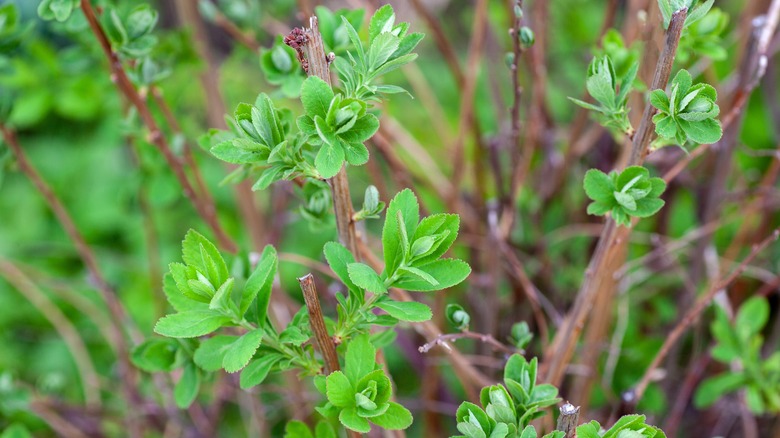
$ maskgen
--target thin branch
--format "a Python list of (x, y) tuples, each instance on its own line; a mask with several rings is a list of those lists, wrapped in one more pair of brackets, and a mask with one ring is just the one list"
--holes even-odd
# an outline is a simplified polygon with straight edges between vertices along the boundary
[(470, 339), (474, 339), (491, 346), (496, 350), (509, 355), (517, 353), (523, 354), (523, 351), (506, 345), (495, 339), (492, 335), (473, 332), (465, 330), (459, 333), (441, 334), (425, 344), (419, 347), (418, 351), (422, 353), (427, 353), (436, 346), (441, 346), (449, 352), (453, 351), (448, 344), (462, 338)]
[(729, 275), (714, 283), (709, 289), (693, 306), (667, 336), (660, 350), (646, 370), (633, 392), (633, 399), (636, 403), (641, 399), (656, 370), (664, 359), (672, 347), (686, 331), (699, 317), (707, 307), (717, 293), (723, 290), (736, 280), (754, 259), (766, 248), (780, 237), (780, 229), (775, 229), (770, 235), (752, 249), (750, 253)]
[(78, 331), (73, 324), (57, 306), (19, 268), (9, 261), (0, 258), (0, 274), (36, 308), (40, 311), (60, 335), (70, 351), (79, 374), (86, 406), (92, 408), (99, 407), (101, 402), (99, 378), (86, 346)]
[(114, 52), (89, 0), (81, 0), (81, 8), (109, 63), (111, 71), (111, 78), (121, 92), (136, 109), (143, 122), (150, 131), (149, 141), (161, 152), (181, 185), (185, 195), (191, 202), (199, 214), (210, 227), (214, 233), (221, 247), (234, 254), (238, 250), (237, 246), (225, 232), (218, 221), (214, 204), (209, 204), (196, 193), (187, 176), (181, 161), (173, 152), (153, 116), (148, 106), (128, 77), (116, 52)]
[(311, 326), (315, 339), (324, 359), (327, 375), (340, 369), (339, 363), (334, 341), (327, 332), (314, 280), (313, 275), (309, 273), (303, 277), (298, 278), (308, 312)]
[(556, 430), (561, 431), (565, 433), (565, 438), (572, 438), (576, 436), (576, 428), (578, 424), (580, 407), (578, 405), (577, 407), (567, 402), (559, 408), (560, 414), (557, 423)]
[[(627, 244), (628, 236), (618, 239), (621, 234), (613, 219), (608, 218), (602, 232), (596, 249), (587, 268), (584, 279), (573, 308), (546, 355), (545, 363), (547, 364), (546, 381), (554, 385), (559, 386), (563, 378), (564, 371), (574, 353), (575, 347), (603, 283), (607, 281), (613, 282), (610, 270), (610, 261), (615, 260), (614, 256), (622, 251), (622, 247)], [(682, 30), (687, 14), (687, 8), (673, 13), (666, 35), (664, 49), (657, 64), (651, 89), (663, 89), (668, 81)], [(628, 165), (637, 165), (643, 162), (653, 135), (652, 118), (657, 110), (648, 102), (638, 129), (634, 136)], [(614, 283), (608, 287), (614, 287)]]
[[(16, 158), (20, 169), (31, 181), (44, 198), (71, 240), (90, 275), (91, 279), (100, 292), (111, 314), (113, 323), (111, 327), (112, 341), (116, 347), (118, 362), (118, 370), (127, 402), (132, 411), (140, 412), (139, 406), (141, 398), (135, 387), (136, 378), (135, 370), (130, 363), (127, 344), (123, 327), (133, 330), (131, 323), (117, 295), (104, 276), (98, 265), (96, 256), (85, 240), (68, 212), (51, 188), (41, 176), (29, 160), (18, 142), (15, 133), (4, 125), (0, 125), (0, 130), (6, 143)], [(127, 420), (130, 435), (136, 437), (140, 436), (137, 422), (130, 415)]]

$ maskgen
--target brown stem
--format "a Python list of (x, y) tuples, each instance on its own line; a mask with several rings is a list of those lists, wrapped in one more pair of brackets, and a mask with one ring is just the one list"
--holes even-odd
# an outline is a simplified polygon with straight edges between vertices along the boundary
[[(344, 165), (339, 173), (328, 181), (331, 188), (339, 240), (349, 250), (359, 259), (359, 253), (357, 244), (358, 239), (353, 218), (354, 213), (350, 193), (348, 179)], [(317, 17), (312, 15), (309, 20), (309, 28), (305, 30), (308, 42), (303, 46), (308, 63), (307, 74), (311, 76), (316, 76), (323, 80), (330, 85), (331, 81), (327, 56), (319, 29)]]
[(316, 288), (312, 274), (309, 273), (303, 277), (298, 278), (310, 319), (310, 323), (315, 339), (324, 359), (327, 375), (340, 369), (339, 363), (334, 341), (327, 332)]
[(727, 277), (723, 278), (711, 285), (706, 294), (702, 296), (684, 316), (667, 336), (660, 350), (646, 370), (644, 374), (635, 388), (633, 400), (637, 402), (641, 399), (656, 369), (664, 359), (672, 347), (692, 324), (696, 321), (707, 306), (717, 293), (723, 290), (736, 280), (748, 266), (758, 255), (762, 251), (771, 243), (780, 237), (780, 228), (774, 230), (770, 235), (752, 249), (750, 253)]
[(222, 228), (218, 220), (214, 205), (206, 203), (196, 192), (188, 179), (181, 160), (174, 154), (153, 116), (146, 102), (140, 95), (128, 77), (116, 52), (114, 52), (89, 0), (81, 0), (81, 8), (109, 63), (111, 71), (111, 78), (122, 93), (136, 109), (143, 122), (150, 131), (149, 141), (161, 152), (181, 185), (185, 195), (190, 201), (203, 219), (211, 228), (221, 247), (234, 254), (238, 250), (237, 246)]
[(557, 423), (556, 430), (561, 431), (565, 433), (565, 438), (574, 438), (576, 435), (576, 428), (578, 424), (580, 407), (578, 405), (577, 407), (567, 402), (559, 408), (560, 414)]
[[(615, 260), (615, 254), (619, 254), (628, 240), (628, 231), (624, 232), (625, 238), (618, 239), (620, 233), (613, 219), (608, 218), (600, 237), (599, 242), (588, 266), (583, 283), (578, 294), (573, 308), (557, 335), (546, 357), (547, 368), (546, 381), (559, 387), (566, 367), (574, 353), (575, 347), (599, 292), (606, 285), (608, 291), (614, 288), (614, 282), (610, 268), (611, 262)], [(681, 33), (687, 14), (687, 8), (674, 13), (666, 33), (665, 45), (657, 64), (651, 89), (663, 89), (669, 79)], [(634, 136), (628, 165), (639, 165), (644, 161), (653, 133), (652, 117), (657, 110), (647, 102), (642, 119)]]
[(257, 52), (260, 48), (260, 46), (256, 40), (250, 35), (241, 30), (240, 28), (223, 14), (218, 11), (214, 18), (215, 24), (224, 30), (235, 40), (253, 52)]
[[(57, 196), (28, 159), (16, 138), (15, 133), (4, 125), (0, 125), (0, 130), (6, 143), (16, 158), (20, 169), (30, 179), (41, 194), (63, 227), (66, 233), (74, 244), (79, 255), (86, 267), (95, 285), (100, 292), (112, 316), (112, 342), (116, 347), (118, 359), (118, 371), (126, 399), (131, 411), (141, 412), (140, 408), (141, 398), (136, 389), (136, 373), (129, 360), (127, 343), (123, 327), (127, 328), (132, 330), (131, 323), (116, 293), (105, 278), (98, 265), (96, 256), (85, 240), (68, 212)], [(139, 422), (129, 414), (127, 421), (131, 436), (140, 437), (141, 433)]]

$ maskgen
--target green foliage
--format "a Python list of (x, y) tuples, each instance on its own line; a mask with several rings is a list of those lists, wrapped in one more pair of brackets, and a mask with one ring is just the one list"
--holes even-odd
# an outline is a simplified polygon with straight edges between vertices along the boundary
[(343, 20), (346, 20), (358, 33), (362, 27), (365, 11), (361, 9), (340, 9), (336, 11), (332, 11), (323, 6), (316, 6), (315, 11), (318, 18), (319, 27), (325, 47), (326, 52), (333, 52), (338, 56), (345, 54), (351, 43), (346, 26)]
[(277, 37), (273, 45), (270, 49), (262, 50), (260, 56), (260, 67), (267, 81), (271, 84), (277, 86), (285, 97), (295, 98), (299, 96), (302, 83), (305, 77), (304, 72), (297, 63), (295, 50), (283, 43), (282, 37)]
[(592, 421), (578, 426), (576, 430), (576, 434), (578, 438), (625, 438), (629, 437), (634, 438), (666, 438), (666, 435), (659, 429), (646, 423), (646, 417), (643, 415), (627, 415), (620, 418), (612, 427), (605, 431), (601, 427), (597, 421)]
[[(634, 66), (639, 64), (640, 56), (639, 43), (635, 42), (630, 46), (626, 46), (623, 37), (615, 28), (607, 30), (602, 39), (599, 47), (594, 51), (595, 58), (600, 59), (605, 57), (609, 59), (612, 63), (616, 77), (622, 78), (627, 76)], [(635, 78), (633, 86), (637, 87), (638, 80)]]
[(158, 13), (148, 5), (142, 4), (124, 13), (116, 8), (106, 8), (101, 17), (102, 24), (114, 50), (129, 58), (141, 58), (149, 54), (158, 41), (157, 37), (151, 34), (158, 19)]
[[(544, 409), (561, 401), (557, 396), (557, 389), (550, 384), (537, 384), (537, 358), (533, 359), (529, 362), (520, 355), (512, 355), (505, 366), (504, 375), (504, 383), (483, 388), (480, 394), (481, 407), (469, 402), (462, 403), (456, 412), (457, 428), (464, 438), (472, 438), (537, 437), (535, 429), (527, 427), (531, 421), (544, 415)], [(545, 437), (554, 437), (559, 435), (549, 434)]]
[(624, 76), (617, 77), (612, 61), (608, 55), (600, 57), (595, 57), (589, 66), (586, 87), (590, 96), (599, 104), (596, 105), (569, 97), (573, 102), (582, 107), (596, 112), (600, 123), (610, 129), (629, 134), (634, 131), (628, 118), (627, 98), (637, 73), (639, 64), (634, 62), (629, 66)]
[(349, 39), (353, 46), (353, 50), (347, 53), (348, 61), (342, 57), (335, 58), (334, 64), (343, 85), (345, 97), (364, 100), (378, 100), (381, 95), (406, 92), (403, 88), (393, 85), (378, 85), (373, 83), (382, 76), (415, 60), (418, 55), (412, 52), (424, 36), (420, 33), (407, 34), (410, 24), (403, 22), (395, 25), (395, 14), (391, 5), (386, 5), (376, 11), (370, 20), (368, 45), (363, 44), (359, 36), (357, 30), (345, 16), (341, 18)]
[(631, 166), (619, 173), (615, 171), (606, 174), (596, 169), (592, 169), (587, 172), (583, 184), (587, 195), (593, 202), (588, 205), (587, 213), (601, 216), (609, 213), (618, 225), (630, 226), (632, 217), (646, 218), (653, 215), (663, 207), (664, 202), (660, 197), (666, 188), (666, 183), (660, 178), (655, 177), (651, 178), (647, 169), (640, 166)]
[(366, 189), (362, 208), (354, 214), (353, 219), (356, 221), (367, 219), (377, 219), (385, 207), (385, 203), (379, 200), (379, 193), (376, 187), (370, 184)]
[(700, 19), (687, 26), (683, 31), (677, 51), (676, 60), (680, 62), (686, 62), (695, 56), (709, 58), (715, 61), (723, 60), (727, 58), (728, 53), (724, 46), (722, 35), (728, 26), (729, 18), (727, 14), (718, 8), (713, 8), (705, 15)]
[(317, 170), (322, 178), (331, 178), (341, 170), (345, 161), (354, 166), (365, 164), (368, 159), (368, 151), (363, 143), (373, 136), (379, 127), (379, 122), (375, 115), (366, 113), (366, 102), (352, 98), (345, 98), (340, 94), (334, 95), (331, 87), (320, 78), (313, 76), (304, 81), (301, 91), (301, 99), (306, 114), (297, 119), (297, 126), (309, 139), (312, 144), (319, 147), (314, 163)]
[(459, 330), (463, 331), (468, 329), (471, 318), (464, 308), (458, 304), (448, 304), (445, 310), (445, 315), (449, 323)]
[(722, 135), (722, 129), (717, 117), (719, 113), (719, 107), (715, 102), (717, 98), (717, 91), (708, 84), (703, 83), (692, 85), (692, 78), (688, 70), (680, 70), (675, 76), (671, 83), (671, 90), (669, 96), (662, 90), (653, 90), (650, 95), (650, 103), (659, 111), (652, 119), (655, 124), (655, 130), (662, 141), (675, 142), (682, 147), (688, 142), (702, 144), (709, 144), (718, 141)]
[(686, 8), (688, 11), (684, 25), (684, 28), (688, 27), (695, 23), (707, 14), (714, 2), (714, 0), (707, 0), (703, 3), (699, 3), (699, 0), (658, 0), (659, 8), (662, 14), (663, 20), (663, 25), (665, 29), (669, 26), (673, 13), (682, 9)]
[(16, 48), (21, 42), (29, 27), (23, 27), (20, 22), (19, 12), (15, 4), (11, 3), (0, 6), (0, 60)]
[(763, 344), (762, 330), (768, 322), (770, 310), (766, 299), (761, 297), (752, 297), (742, 304), (733, 322), (731, 322), (723, 309), (717, 307), (716, 317), (711, 326), (711, 331), (717, 343), (711, 353), (713, 358), (726, 364), (733, 365), (732, 371), (707, 378), (697, 389), (694, 399), (695, 406), (702, 408), (709, 406), (726, 394), (740, 390), (744, 391), (746, 404), (750, 411), (759, 415), (767, 413), (780, 413), (780, 352), (774, 352), (767, 359), (762, 358), (761, 348)]
[(300, 421), (294, 420), (287, 423), (285, 430), (284, 438), (338, 438), (336, 432), (330, 424), (324, 421), (318, 422), (313, 433), (306, 424)]
[(412, 415), (406, 408), (390, 400), (392, 396), (392, 386), (389, 379), (375, 362), (376, 350), (370, 343), (368, 335), (362, 335), (352, 339), (347, 348), (344, 370), (331, 373), (326, 380), (327, 404), (318, 410), (331, 416), (337, 415), (341, 424), (349, 429), (362, 433), (368, 433), (371, 429), (370, 422), (388, 430), (400, 430), (408, 428), (412, 422)]
[(38, 15), (44, 20), (56, 20), (60, 22), (66, 21), (70, 17), (74, 10), (78, 8), (79, 0), (41, 0), (38, 6)]

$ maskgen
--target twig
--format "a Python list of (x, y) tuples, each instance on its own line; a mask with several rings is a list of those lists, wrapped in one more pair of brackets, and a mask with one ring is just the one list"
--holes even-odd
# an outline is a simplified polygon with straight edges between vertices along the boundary
[[(112, 341), (116, 347), (118, 362), (118, 370), (127, 402), (132, 411), (140, 412), (139, 406), (141, 399), (135, 387), (136, 378), (134, 369), (130, 363), (127, 344), (123, 327), (132, 328), (125, 311), (116, 293), (105, 278), (97, 263), (97, 259), (92, 250), (84, 239), (67, 210), (53, 191), (37, 171), (27, 157), (17, 140), (14, 132), (5, 126), (0, 124), (0, 129), (7, 144), (16, 158), (20, 169), (31, 181), (44, 198), (71, 240), (97, 288), (100, 292), (111, 314), (113, 323), (111, 327)], [(131, 436), (140, 437), (139, 423), (129, 415), (127, 421)]]
[(243, 31), (234, 23), (218, 10), (214, 17), (214, 23), (225, 31), (235, 40), (253, 52), (257, 52), (260, 48), (260, 46), (254, 38)]
[[(628, 240), (627, 235), (618, 242), (619, 232), (614, 220), (609, 217), (602, 232), (596, 249), (589, 264), (581, 287), (570, 315), (558, 333), (546, 357), (548, 366), (545, 380), (554, 385), (559, 386), (562, 380), (564, 371), (574, 353), (575, 346), (604, 281), (613, 283), (606, 291), (610, 292), (614, 285), (609, 267), (611, 261), (615, 260), (614, 255), (619, 254)], [(674, 13), (666, 33), (664, 49), (657, 64), (651, 89), (664, 88), (669, 79), (681, 33), (687, 14), (687, 9), (684, 8)], [(657, 110), (647, 102), (642, 119), (634, 136), (628, 165), (641, 164), (645, 158), (653, 133), (651, 119)]]
[(567, 402), (559, 408), (560, 414), (557, 423), (556, 430), (561, 431), (565, 433), (565, 438), (572, 438), (576, 436), (576, 428), (578, 424), (580, 407), (578, 405), (577, 407)]
[[(350, 193), (348, 179), (344, 165), (339, 173), (328, 181), (331, 188), (339, 240), (348, 249), (359, 259), (358, 239), (353, 218), (354, 213)], [(307, 40), (303, 48), (306, 56), (307, 66), (306, 71), (309, 76), (316, 76), (323, 80), (330, 85), (331, 81), (328, 59), (324, 49), (323, 39), (319, 31), (317, 16), (311, 16), (309, 20), (309, 28), (305, 29)]]
[(153, 116), (146, 102), (140, 95), (128, 77), (116, 52), (114, 52), (89, 0), (81, 0), (81, 8), (90, 27), (97, 39), (110, 65), (112, 80), (123, 94), (137, 110), (140, 117), (150, 132), (149, 140), (163, 155), (181, 185), (185, 195), (191, 202), (204, 221), (210, 226), (221, 246), (228, 251), (234, 253), (239, 249), (219, 224), (214, 205), (206, 203), (196, 192), (188, 179), (182, 163), (179, 158), (175, 156)]
[(453, 351), (447, 343), (450, 342), (465, 338), (470, 339), (474, 339), (489, 345), (497, 350), (507, 354), (523, 353), (522, 351), (508, 346), (495, 339), (492, 335), (473, 332), (466, 330), (459, 333), (441, 334), (432, 340), (423, 345), (418, 348), (418, 351), (422, 353), (427, 353), (436, 346), (441, 346), (448, 351)]
[(327, 375), (340, 369), (338, 358), (334, 342), (328, 333), (325, 324), (314, 280), (313, 275), (309, 273), (303, 277), (298, 278), (310, 319), (310, 323), (315, 339), (324, 359)]
[(36, 308), (42, 313), (60, 335), (70, 351), (79, 374), (86, 406), (90, 408), (99, 407), (101, 402), (100, 391), (100, 380), (83, 339), (73, 324), (57, 306), (19, 268), (9, 261), (0, 258), (0, 274), (15, 288)]
[(770, 235), (752, 249), (749, 255), (726, 277), (718, 281), (711, 286), (706, 294), (701, 297), (685, 315), (667, 336), (661, 348), (634, 389), (634, 399), (637, 403), (641, 399), (656, 369), (664, 359), (671, 348), (685, 332), (698, 318), (716, 294), (724, 289), (737, 279), (758, 254), (780, 237), (780, 229), (775, 229)]

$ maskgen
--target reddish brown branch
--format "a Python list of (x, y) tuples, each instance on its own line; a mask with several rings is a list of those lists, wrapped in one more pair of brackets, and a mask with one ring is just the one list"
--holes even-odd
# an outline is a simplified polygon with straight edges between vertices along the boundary
[(161, 152), (181, 185), (185, 195), (190, 201), (203, 219), (211, 228), (221, 247), (230, 252), (236, 252), (239, 248), (225, 232), (218, 221), (214, 205), (208, 203), (196, 193), (187, 176), (181, 161), (173, 152), (153, 116), (146, 102), (140, 95), (128, 77), (116, 52), (114, 52), (89, 0), (81, 0), (81, 8), (90, 27), (97, 39), (110, 65), (112, 81), (116, 84), (120, 91), (136, 109), (143, 122), (150, 131), (149, 141)]
[(522, 353), (522, 351), (508, 346), (495, 339), (492, 335), (488, 334), (478, 333), (465, 330), (459, 333), (443, 334), (439, 335), (432, 340), (421, 346), (417, 349), (422, 353), (427, 353), (436, 346), (441, 346), (451, 352), (451, 348), (448, 343), (464, 338), (469, 339), (474, 339), (489, 345), (498, 351), (508, 354)]
[(647, 369), (634, 390), (634, 401), (638, 402), (642, 397), (655, 372), (672, 347), (687, 330), (700, 316), (718, 292), (723, 290), (736, 280), (754, 259), (766, 248), (780, 236), (780, 229), (775, 229), (770, 235), (752, 249), (749, 255), (727, 276), (712, 284), (708, 290), (693, 306), (667, 336), (661, 348)]
[(340, 369), (339, 363), (334, 341), (327, 332), (316, 288), (312, 274), (310, 273), (298, 279), (308, 311), (311, 326), (315, 339), (324, 359), (327, 375)]

